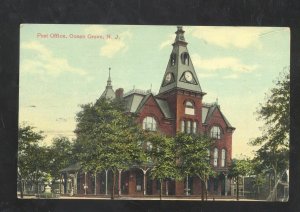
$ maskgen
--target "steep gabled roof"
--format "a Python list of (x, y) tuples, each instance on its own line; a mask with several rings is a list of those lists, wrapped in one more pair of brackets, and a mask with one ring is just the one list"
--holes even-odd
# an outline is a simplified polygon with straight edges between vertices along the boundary
[(140, 112), (143, 107), (150, 97), (154, 98), (158, 108), (161, 111), (165, 118), (169, 118), (167, 119), (173, 118), (173, 116), (170, 109), (168, 104), (167, 101), (156, 97), (151, 93), (144, 94), (138, 93), (133, 93), (129, 95), (124, 97), (126, 105), (127, 111), (132, 113), (136, 113)]
[(232, 128), (235, 129), (230, 123), (220, 109), (219, 105), (215, 103), (213, 104), (204, 104), (202, 110), (202, 123), (204, 124), (208, 124), (209, 121), (212, 117), (215, 111), (218, 110), (220, 113), (224, 121), (228, 128)]
[[(173, 47), (162, 82), (159, 92), (159, 94), (165, 93), (170, 91), (174, 89), (181, 89), (203, 94), (198, 78), (191, 59), (188, 52), (187, 45), (188, 44), (185, 40), (184, 35), (184, 31), (181, 26), (178, 26), (176, 33), (176, 37), (174, 42)], [(187, 71), (192, 79), (189, 81), (185, 78)], [(188, 62), (182, 62), (186, 60)]]

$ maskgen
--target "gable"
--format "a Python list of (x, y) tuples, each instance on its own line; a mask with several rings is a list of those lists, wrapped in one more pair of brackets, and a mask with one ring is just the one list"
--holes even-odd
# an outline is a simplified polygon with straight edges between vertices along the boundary
[(230, 123), (221, 111), (219, 106), (217, 104), (213, 104), (208, 107), (203, 107), (202, 110), (202, 120), (203, 124), (208, 124), (212, 122), (221, 124), (222, 123), (228, 127), (229, 128), (235, 129)]
[(148, 96), (147, 94), (141, 102), (136, 111), (136, 112), (141, 113), (141, 112), (151, 114), (156, 114), (154, 115), (159, 116), (166, 117), (163, 111), (158, 103), (152, 94), (149, 94)]

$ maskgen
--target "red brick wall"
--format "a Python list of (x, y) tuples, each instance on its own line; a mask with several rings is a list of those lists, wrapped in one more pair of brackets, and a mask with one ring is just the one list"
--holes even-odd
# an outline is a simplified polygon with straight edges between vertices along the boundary
[(157, 123), (158, 131), (162, 132), (164, 134), (169, 135), (173, 135), (173, 123), (170, 121), (164, 118), (164, 116), (158, 105), (153, 97), (150, 97), (144, 105), (144, 106), (140, 112), (138, 119), (138, 122), (142, 125), (143, 120), (146, 116), (150, 116), (155, 117)]
[[(202, 131), (202, 100), (200, 97), (196, 97), (196, 96), (188, 92), (186, 92), (178, 91), (176, 105), (177, 103), (176, 120), (176, 131), (179, 132), (181, 131), (181, 121), (184, 120), (197, 121), (198, 125), (197, 126), (198, 133)], [(194, 103), (195, 111), (195, 115), (189, 115), (185, 114), (185, 102), (188, 101), (188, 100)]]
[[(221, 150), (224, 149), (226, 150), (226, 158), (225, 167), (228, 167), (229, 163), (230, 164), (232, 156), (232, 132), (227, 129), (227, 126), (219, 110), (217, 109), (216, 109), (213, 114), (212, 118), (210, 120), (206, 129), (209, 136), (211, 127), (216, 126), (218, 126), (222, 128), (222, 132), (221, 139), (216, 139), (216, 141), (214, 147), (217, 147), (218, 149), (219, 156), (218, 157), (218, 167), (221, 167)], [(212, 155), (213, 157), (213, 153), (212, 151)]]

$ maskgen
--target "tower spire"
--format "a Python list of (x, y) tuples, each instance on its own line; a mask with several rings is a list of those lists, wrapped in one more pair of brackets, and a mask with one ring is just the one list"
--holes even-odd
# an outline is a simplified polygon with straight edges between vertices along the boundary
[(200, 95), (204, 95), (201, 88), (197, 75), (187, 48), (187, 43), (184, 36), (184, 31), (182, 26), (177, 26), (177, 31), (175, 32), (176, 36), (175, 40), (173, 44), (173, 48), (167, 66), (162, 82), (159, 92), (159, 95), (168, 92), (172, 90), (183, 90), (200, 94)]
[(109, 74), (106, 87), (100, 98), (113, 99), (115, 98), (115, 93), (112, 86), (112, 83), (110, 73), (111, 69), (109, 66)]
[(107, 82), (107, 86), (112, 86), (111, 83), (111, 79), (110, 72), (111, 68), (109, 66), (109, 76)]
[(186, 43), (184, 36), (185, 31), (184, 31), (182, 26), (177, 26), (177, 31), (175, 32), (176, 36), (175, 41), (173, 45), (178, 44), (182, 44), (186, 46), (187, 45), (187, 41)]

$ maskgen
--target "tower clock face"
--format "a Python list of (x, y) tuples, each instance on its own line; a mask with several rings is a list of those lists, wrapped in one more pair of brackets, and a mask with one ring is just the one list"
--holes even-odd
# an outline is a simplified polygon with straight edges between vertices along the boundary
[(190, 82), (193, 80), (193, 76), (192, 76), (191, 72), (188, 71), (184, 73), (184, 76), (187, 81)]

